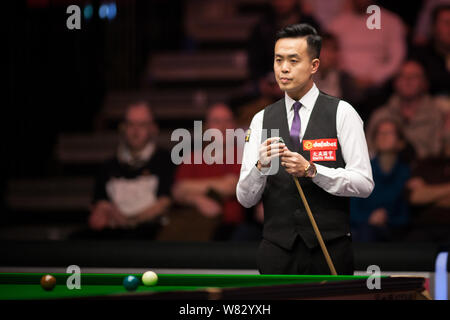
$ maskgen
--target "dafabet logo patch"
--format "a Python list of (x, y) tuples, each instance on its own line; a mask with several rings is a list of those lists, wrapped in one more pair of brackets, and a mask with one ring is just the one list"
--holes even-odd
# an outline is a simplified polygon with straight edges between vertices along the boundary
[(337, 139), (318, 139), (314, 140), (303, 140), (303, 151), (310, 151), (310, 161), (336, 161)]

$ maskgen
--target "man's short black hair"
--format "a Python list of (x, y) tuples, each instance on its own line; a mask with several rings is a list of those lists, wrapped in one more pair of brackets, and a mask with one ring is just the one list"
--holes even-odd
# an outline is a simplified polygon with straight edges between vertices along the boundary
[(276, 41), (285, 38), (297, 38), (306, 37), (307, 43), (307, 47), (308, 53), (312, 59), (319, 58), (320, 54), (322, 40), (320, 35), (318, 33), (315, 28), (308, 24), (304, 23), (300, 24), (295, 24), (287, 26), (277, 32), (276, 37)]

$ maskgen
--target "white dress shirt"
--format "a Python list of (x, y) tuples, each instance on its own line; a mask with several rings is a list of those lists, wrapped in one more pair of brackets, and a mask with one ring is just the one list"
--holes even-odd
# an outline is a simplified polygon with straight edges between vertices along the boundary
[[(371, 167), (366, 140), (363, 128), (363, 122), (353, 107), (347, 102), (340, 100), (337, 109), (336, 121), (337, 137), (340, 145), (343, 158), (346, 164), (345, 168), (331, 168), (315, 163), (317, 170), (317, 175), (311, 180), (317, 185), (329, 193), (337, 196), (358, 197), (364, 198), (369, 196), (374, 187)], [(262, 143), (261, 139), (264, 110), (260, 110), (253, 118), (250, 125), (250, 134), (249, 141), (245, 143), (239, 181), (236, 188), (237, 199), (244, 206), (248, 208), (257, 204), (262, 196), (268, 175), (258, 170), (256, 166), (259, 156), (259, 148)], [(299, 101), (302, 105), (299, 111), (301, 122), (300, 140), (302, 140), (308, 124), (310, 116), (319, 95), (319, 91), (315, 84)], [(285, 101), (288, 124), (290, 129), (294, 118), (293, 99), (285, 93)]]

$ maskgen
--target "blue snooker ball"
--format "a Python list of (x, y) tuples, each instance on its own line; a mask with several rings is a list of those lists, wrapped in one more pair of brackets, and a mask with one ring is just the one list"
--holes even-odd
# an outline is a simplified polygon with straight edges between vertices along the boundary
[(138, 278), (134, 276), (130, 275), (129, 275), (125, 277), (123, 281), (123, 285), (127, 291), (135, 291), (138, 287), (140, 282)]

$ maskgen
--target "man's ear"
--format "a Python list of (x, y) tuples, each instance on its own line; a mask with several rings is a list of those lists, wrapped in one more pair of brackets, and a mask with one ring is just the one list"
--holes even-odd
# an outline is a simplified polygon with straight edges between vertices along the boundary
[(311, 70), (311, 74), (315, 74), (318, 70), (320, 64), (320, 60), (317, 58), (316, 58), (312, 60), (311, 64), (312, 68)]

